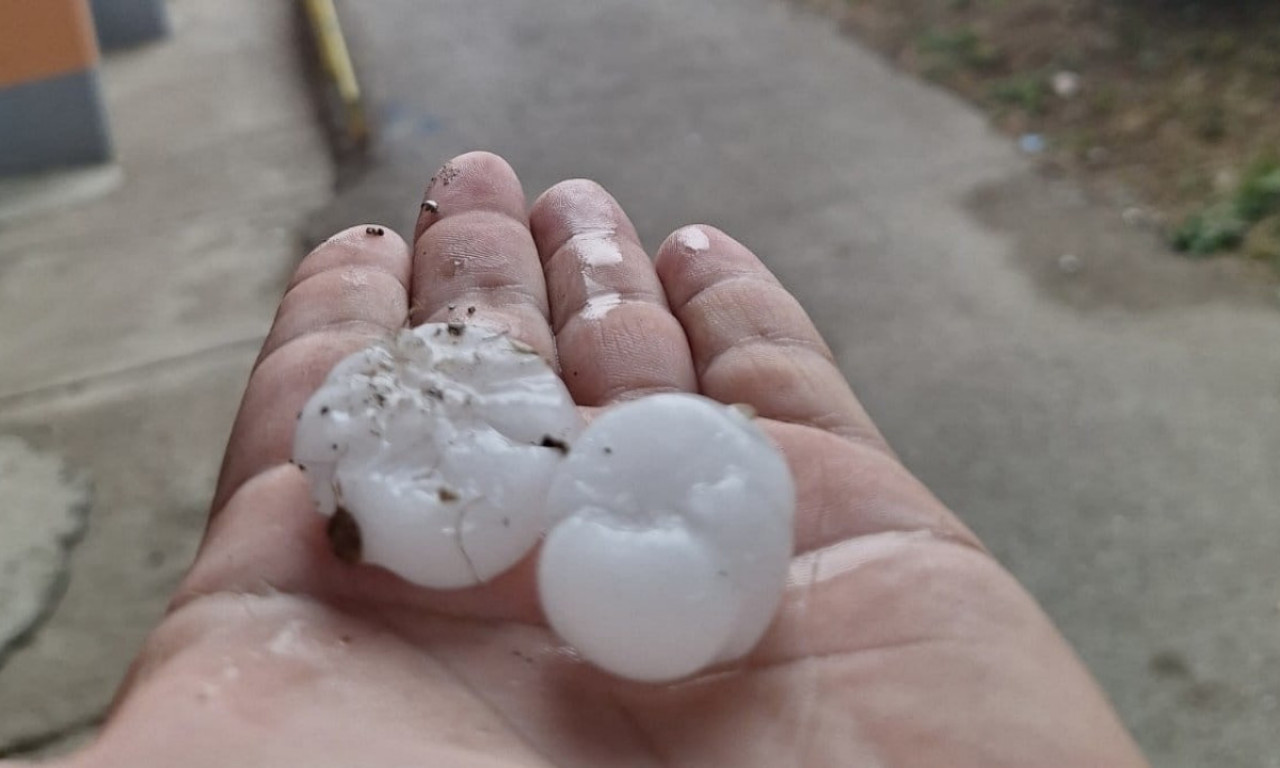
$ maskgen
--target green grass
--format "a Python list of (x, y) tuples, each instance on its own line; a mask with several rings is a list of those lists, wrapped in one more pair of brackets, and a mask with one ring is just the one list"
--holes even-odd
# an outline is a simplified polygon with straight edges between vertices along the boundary
[(1018, 108), (1031, 115), (1043, 115), (1047, 110), (1051, 94), (1050, 84), (1044, 74), (1039, 72), (1026, 72), (1010, 76), (993, 84), (990, 91), (991, 97), (1001, 104)]
[(1181, 227), (1174, 233), (1172, 243), (1174, 248), (1189, 255), (1203, 257), (1222, 251), (1234, 250), (1242, 244), (1250, 226), (1249, 222), (1239, 216), (1232, 201), (1217, 202), (1188, 217)]
[(1213, 203), (1201, 211), (1191, 215), (1173, 235), (1172, 244), (1177, 250), (1196, 256), (1206, 256), (1223, 251), (1235, 250), (1243, 244), (1251, 229), (1261, 221), (1280, 212), (1280, 161), (1270, 158), (1263, 158), (1252, 164), (1241, 179), (1235, 191), (1229, 198)]
[(1254, 163), (1242, 178), (1234, 197), (1237, 209), (1242, 217), (1254, 222), (1280, 210), (1280, 161), (1269, 158)]
[(933, 28), (921, 34), (917, 41), (917, 48), (929, 61), (929, 67), (936, 74), (948, 74), (961, 70), (989, 70), (1000, 65), (1004, 57), (1002, 52), (994, 45), (986, 41), (972, 28), (963, 26), (954, 28)]

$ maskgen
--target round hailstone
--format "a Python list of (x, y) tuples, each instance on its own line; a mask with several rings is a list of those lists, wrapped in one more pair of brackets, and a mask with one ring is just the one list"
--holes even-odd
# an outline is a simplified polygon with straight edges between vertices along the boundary
[(520, 560), (550, 525), (544, 500), (553, 474), (582, 428), (582, 419), (562, 381), (532, 349), (477, 324), (425, 324), (350, 356), (339, 363), (301, 412), (294, 441), (293, 460), (306, 472), (319, 512), (335, 518), (330, 529), (357, 541), (359, 560), (382, 566), (419, 585), (435, 588), (460, 588), (488, 581)]
[(640, 399), (605, 411), (579, 436), (551, 486), (548, 506), (555, 523), (540, 554), (539, 590), (551, 626), (590, 662), (618, 676), (650, 682), (673, 680), (746, 654), (764, 633), (779, 604), (793, 548), (794, 485), (785, 459), (762, 431), (740, 410), (695, 395), (665, 394)]

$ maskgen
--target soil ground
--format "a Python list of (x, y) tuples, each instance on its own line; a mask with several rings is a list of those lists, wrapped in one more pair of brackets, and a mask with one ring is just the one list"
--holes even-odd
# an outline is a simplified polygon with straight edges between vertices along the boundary
[[(1129, 214), (1161, 229), (1173, 242), (1198, 255), (1238, 250), (1280, 266), (1280, 174), (1276, 174), (1280, 137), (1280, 4), (1248, 1), (1129, 0), (801, 0), (837, 15), (843, 28), (902, 67), (955, 90), (985, 108), (1002, 130), (1045, 147), (1039, 154), (1046, 169), (1077, 174), (1113, 200), (1142, 203)], [(1269, 175), (1272, 186), (1259, 202), (1257, 185)], [(1242, 201), (1244, 215), (1236, 216), (1237, 201)]]

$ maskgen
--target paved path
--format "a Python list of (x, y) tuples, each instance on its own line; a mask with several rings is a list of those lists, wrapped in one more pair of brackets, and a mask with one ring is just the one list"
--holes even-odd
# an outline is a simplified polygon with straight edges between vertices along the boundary
[(146, 633), (158, 618), (198, 543), (225, 439), (247, 374), (288, 276), (300, 255), (299, 228), (305, 217), (330, 198), (333, 177), (329, 154), (302, 76), (289, 4), (256, 0), (171, 0), (176, 35), (163, 43), (107, 57), (102, 73), (123, 179), (114, 191), (91, 202), (0, 223), (0, 583), (0, 754), (46, 746), (64, 748), (93, 729)]
[(1102, 680), (1157, 765), (1280, 766), (1274, 731), (1280, 708), (1280, 322), (1274, 287), (1225, 264), (1195, 265), (1165, 254), (1149, 234), (1122, 224), (1119, 209), (1093, 206), (1072, 185), (1036, 177), (1004, 138), (990, 132), (975, 111), (894, 71), (816, 19), (773, 0), (519, 0), (345, 1), (343, 11), (380, 130), (374, 166), (313, 223), (313, 233), (372, 218), (408, 230), (421, 187), (439, 162), (464, 149), (491, 148), (509, 157), (533, 194), (565, 176), (593, 176), (616, 192), (651, 247), (678, 225), (699, 220), (722, 226), (756, 248), (813, 312), (863, 399), (908, 463), (969, 521), (1042, 600)]

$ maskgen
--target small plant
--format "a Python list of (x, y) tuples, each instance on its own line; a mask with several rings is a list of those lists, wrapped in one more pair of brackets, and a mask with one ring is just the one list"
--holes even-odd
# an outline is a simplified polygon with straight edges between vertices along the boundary
[(963, 69), (982, 70), (989, 70), (999, 65), (1003, 60), (1003, 53), (994, 45), (984, 40), (976, 31), (969, 27), (960, 27), (952, 29), (931, 29), (921, 35), (916, 48), (933, 60), (931, 70), (945, 74)]
[(1280, 162), (1272, 158), (1265, 158), (1254, 163), (1243, 176), (1234, 197), (1237, 209), (1242, 217), (1254, 222), (1280, 210)]
[(1228, 199), (1219, 201), (1190, 216), (1173, 235), (1172, 244), (1177, 250), (1198, 256), (1203, 256), (1240, 247), (1255, 224), (1280, 211), (1280, 161), (1270, 158), (1264, 158), (1253, 163), (1243, 176), (1235, 192)]
[(1175, 249), (1193, 256), (1203, 257), (1225, 250), (1237, 248), (1243, 241), (1249, 229), (1249, 223), (1238, 214), (1232, 201), (1220, 201), (1188, 217), (1181, 227), (1174, 233), (1172, 243)]
[(1047, 109), (1051, 91), (1047, 78), (1041, 72), (1029, 72), (1013, 75), (994, 84), (991, 89), (991, 96), (1000, 103), (1018, 108), (1031, 115), (1043, 115)]

